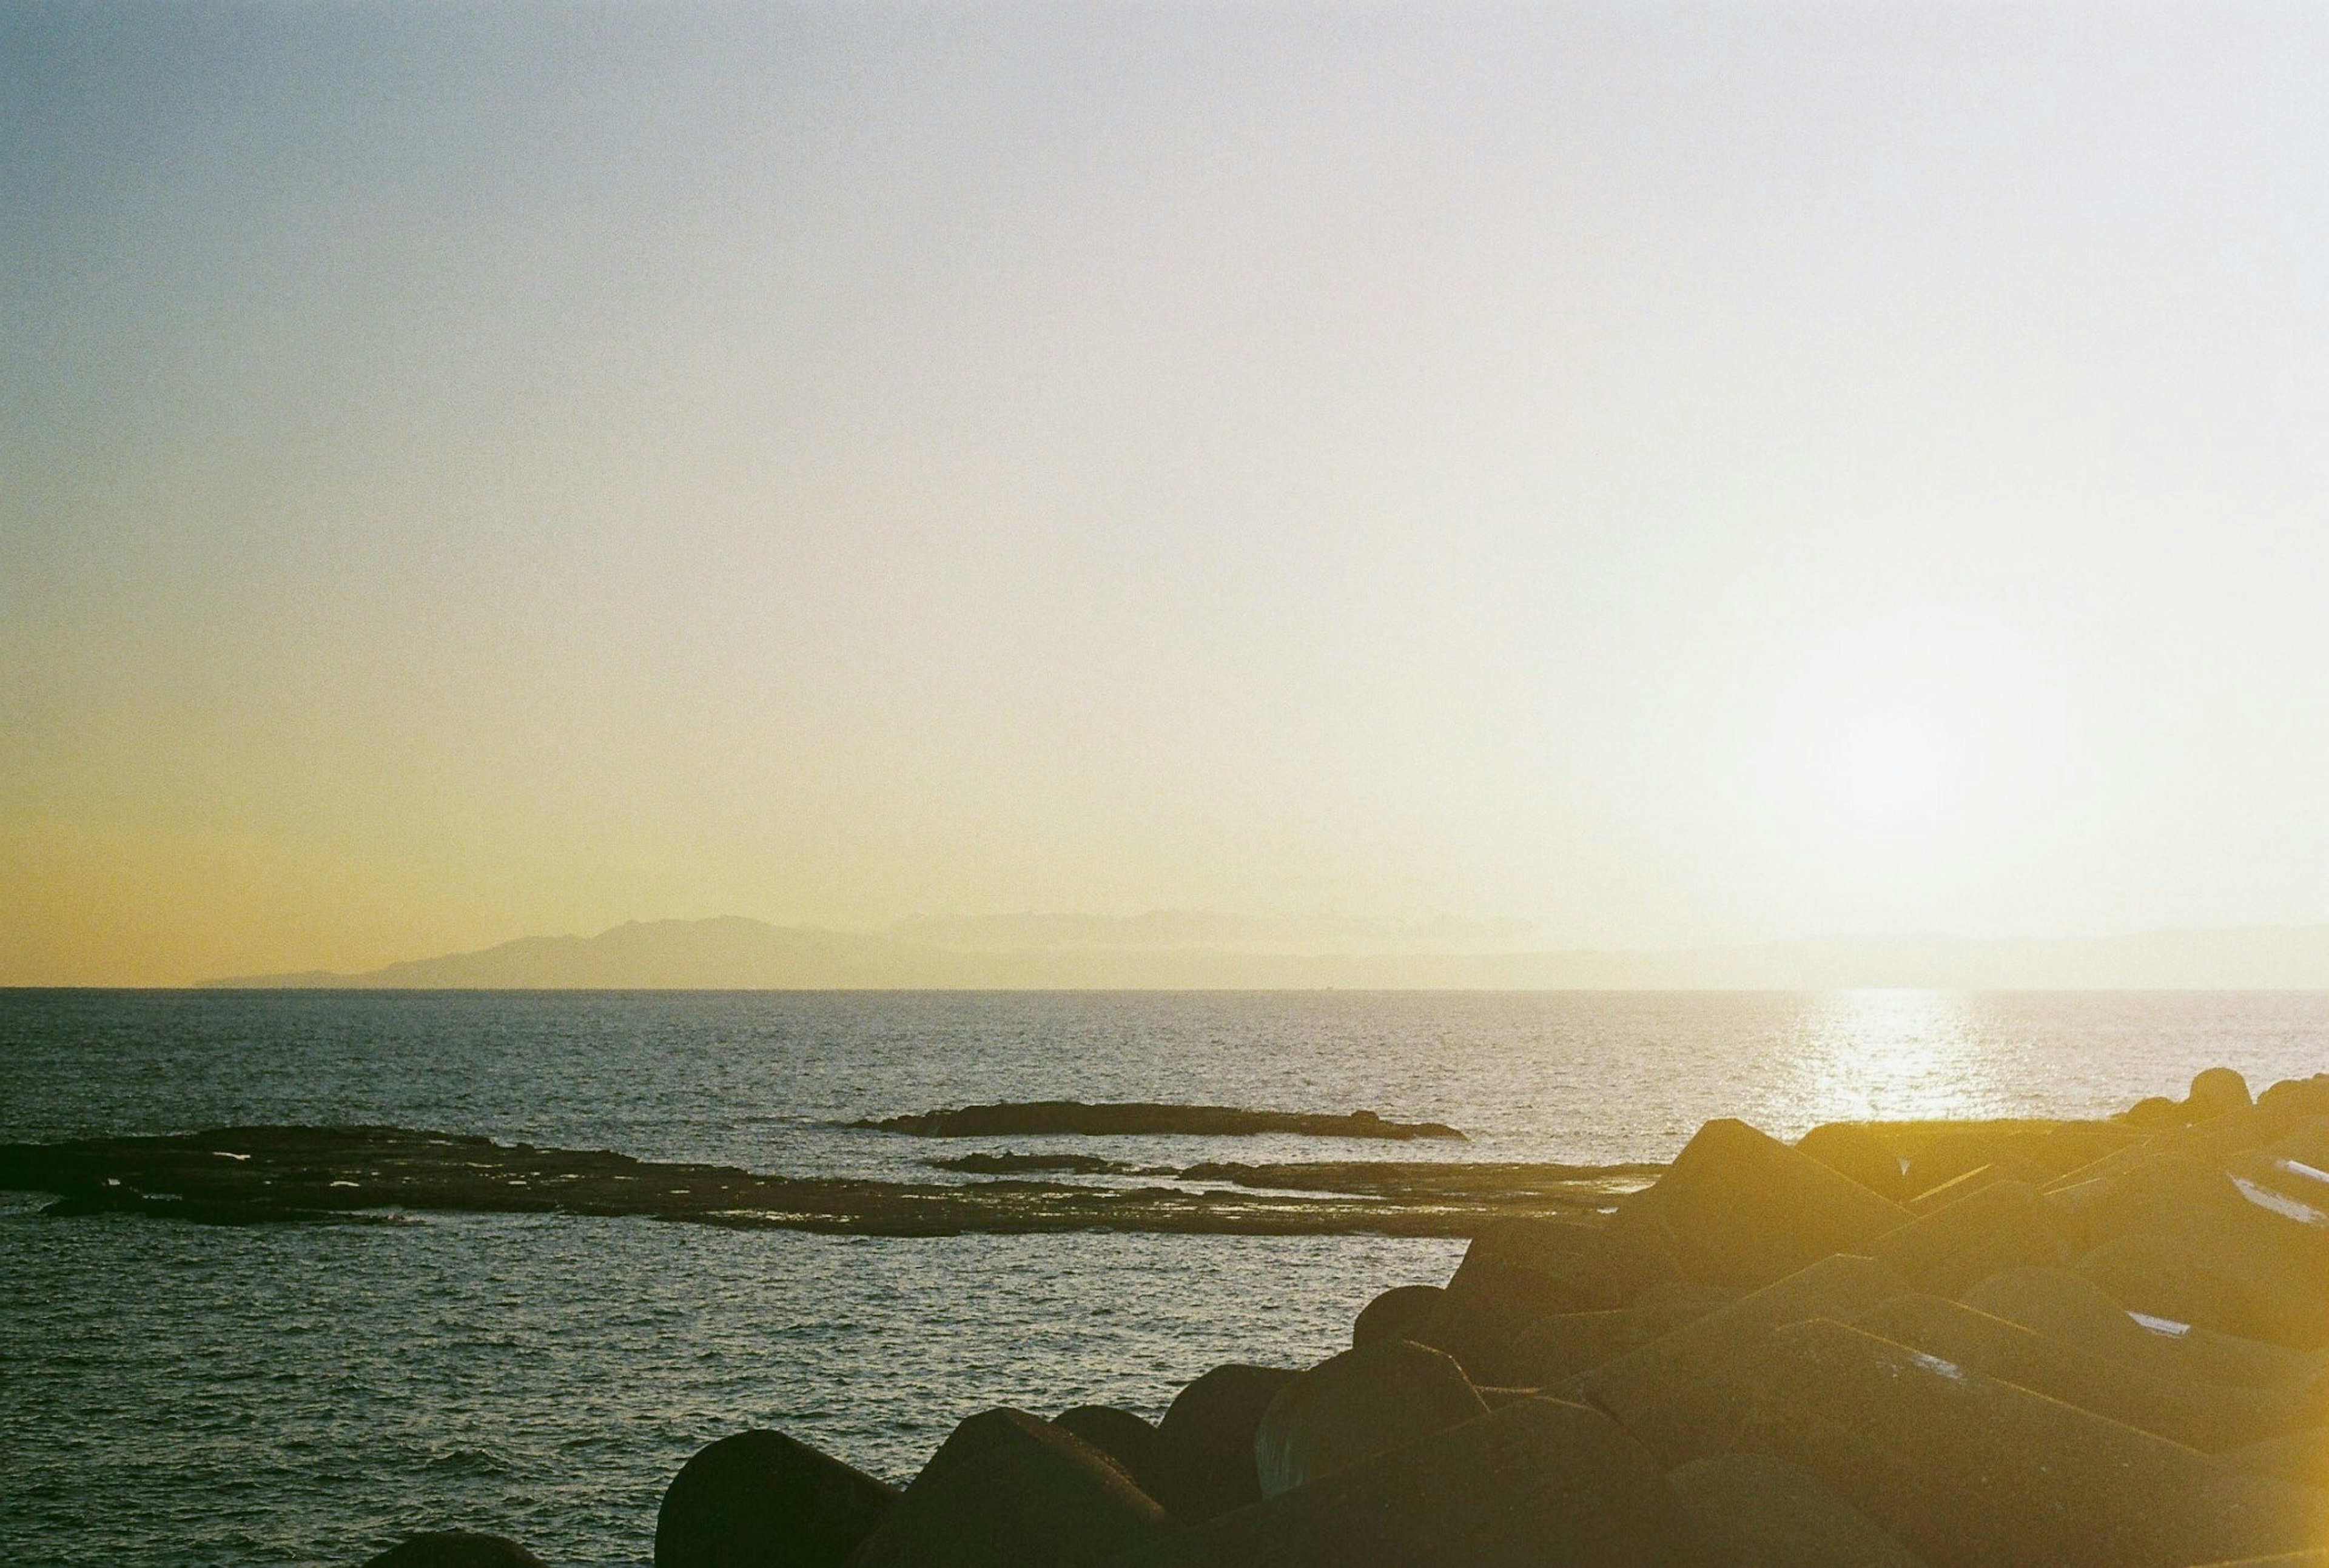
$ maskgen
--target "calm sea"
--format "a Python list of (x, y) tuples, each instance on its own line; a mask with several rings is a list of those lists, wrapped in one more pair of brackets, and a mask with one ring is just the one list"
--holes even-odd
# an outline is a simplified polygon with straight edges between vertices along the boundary
[[(409, 1528), (458, 1526), (514, 1535), (557, 1565), (646, 1563), (661, 1488), (694, 1448), (745, 1425), (776, 1425), (900, 1480), (960, 1418), (999, 1403), (1045, 1413), (1091, 1401), (1158, 1413), (1178, 1385), (1225, 1359), (1303, 1364), (1343, 1347), (1355, 1310), (1389, 1284), (1444, 1280), (1461, 1244), (1367, 1237), (1283, 1239), (1095, 1235), (888, 1239), (723, 1231), (639, 1219), (435, 1216), (408, 1225), (211, 1229), (119, 1216), (45, 1221), (31, 1195), (0, 1195), (0, 1560), (14, 1564), (353, 1564)], [(1668, 1156), (1703, 1119), (1736, 1113), (1785, 1136), (1834, 1117), (2104, 1113), (2227, 1062), (2258, 1084), (2329, 1068), (2329, 995), (1590, 994), (542, 994), (0, 992), (0, 1141), (257, 1122), (385, 1122), (778, 1170), (932, 1179), (921, 1159), (976, 1148), (1073, 1147), (1155, 1164), (1215, 1159), (1450, 1157), (1450, 1147), (1254, 1140), (995, 1140), (945, 1146), (831, 1125), (855, 1117), (1002, 1098), (1164, 1099), (1448, 1121), (1474, 1134), (1461, 1157), (1598, 1161)]]

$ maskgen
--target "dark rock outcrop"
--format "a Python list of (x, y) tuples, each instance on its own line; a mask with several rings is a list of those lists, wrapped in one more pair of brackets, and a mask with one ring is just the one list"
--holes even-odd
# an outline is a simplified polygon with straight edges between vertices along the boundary
[(1396, 1338), (1346, 1351), (1295, 1377), (1275, 1394), (1256, 1428), (1254, 1449), (1258, 1481), (1263, 1498), (1274, 1497), (1370, 1457), (1485, 1414), (1486, 1406), (1456, 1362), (1443, 1353)]
[(896, 1502), (898, 1489), (778, 1431), (752, 1430), (719, 1440), (693, 1455), (667, 1488), (657, 1514), (655, 1536), (655, 1568), (840, 1568)]
[(1392, 1122), (1368, 1110), (1339, 1114), (1275, 1112), (1221, 1106), (1140, 1103), (1092, 1103), (1060, 1101), (975, 1105), (855, 1122), (851, 1126), (923, 1137), (968, 1137), (1063, 1134), (1092, 1136), (1155, 1135), (1238, 1136), (1265, 1133), (1402, 1141), (1417, 1139), (1462, 1140), (1465, 1134), (1440, 1122)]
[(1059, 1426), (1020, 1411), (997, 1408), (970, 1418), (957, 1428), (850, 1558), (851, 1568), (1083, 1568), (1123, 1554), (1172, 1532), (1164, 1511), (1108, 1460)]

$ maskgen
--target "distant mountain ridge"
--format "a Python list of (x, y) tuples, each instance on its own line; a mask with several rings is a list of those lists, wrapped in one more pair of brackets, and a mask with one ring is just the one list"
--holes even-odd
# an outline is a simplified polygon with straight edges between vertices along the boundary
[[(1257, 951), (1225, 945), (1065, 944), (1080, 917), (996, 916), (995, 922), (909, 922), (882, 934), (778, 925), (741, 916), (627, 923), (594, 936), (524, 937), (476, 952), (405, 961), (358, 974), (326, 972), (231, 977), (204, 982), (218, 988), (739, 990), (787, 989), (1155, 990), (1212, 989), (1816, 990), (1884, 987), (1982, 990), (2329, 990), (2329, 925), (2159, 931), (2117, 936), (2033, 941), (1933, 936), (1832, 937), (1667, 951), (1351, 952)], [(1232, 917), (1155, 915), (1133, 934), (1203, 935), (1202, 922)], [(1022, 947), (970, 945), (999, 937), (1023, 940)]]

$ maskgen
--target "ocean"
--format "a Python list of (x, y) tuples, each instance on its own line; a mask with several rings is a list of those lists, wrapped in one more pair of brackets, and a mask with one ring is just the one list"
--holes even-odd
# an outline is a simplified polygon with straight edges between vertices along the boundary
[[(999, 1404), (1043, 1413), (1096, 1401), (1158, 1415), (1179, 1385), (1223, 1360), (1305, 1365), (1344, 1347), (1356, 1310), (1389, 1285), (1444, 1281), (1462, 1244), (1440, 1240), (1085, 1235), (889, 1238), (731, 1231), (640, 1218), (429, 1215), (401, 1225), (210, 1228), (120, 1215), (46, 1219), (38, 1194), (0, 1194), (0, 1560), (12, 1564), (355, 1564), (409, 1529), (460, 1526), (511, 1535), (567, 1568), (647, 1563), (662, 1488), (697, 1447), (745, 1426), (774, 1425), (900, 1482), (962, 1417)], [(1704, 1119), (1737, 1114), (1785, 1137), (1832, 1118), (2106, 1114), (2221, 1062), (2263, 1084), (2329, 1068), (2329, 993), (525, 993), (0, 991), (0, 1141), (260, 1122), (388, 1123), (800, 1174), (957, 1180), (920, 1162), (979, 1149), (1078, 1149), (1148, 1165), (1234, 1160), (1460, 1158), (1603, 1162), (1669, 1157)], [(1274, 1138), (915, 1140), (836, 1123), (957, 1103), (1055, 1098), (1173, 1100), (1448, 1122), (1472, 1136), (1457, 1146)]]

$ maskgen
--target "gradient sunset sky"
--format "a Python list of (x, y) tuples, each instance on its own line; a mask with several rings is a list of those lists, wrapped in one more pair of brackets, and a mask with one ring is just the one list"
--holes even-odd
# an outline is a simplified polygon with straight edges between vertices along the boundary
[(2329, 8), (1657, 3), (1582, 5), (0, 5), (0, 983), (146, 983), (387, 960), (637, 918), (725, 914), (872, 926), (911, 914), (1180, 909), (1528, 922), (1548, 945), (1643, 945), (1913, 929), (2004, 936), (2329, 918)]

